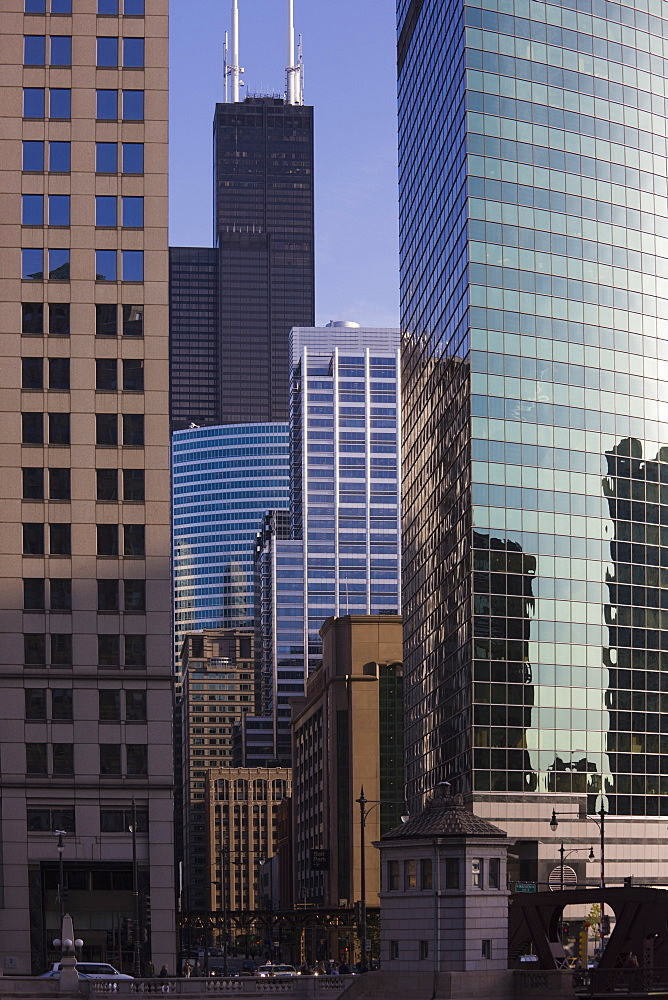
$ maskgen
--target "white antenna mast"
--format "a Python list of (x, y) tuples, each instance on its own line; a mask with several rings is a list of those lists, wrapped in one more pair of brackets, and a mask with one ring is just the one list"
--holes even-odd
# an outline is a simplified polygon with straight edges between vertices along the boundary
[(239, 64), (239, 19), (238, 0), (232, 0), (232, 63), (228, 67), (228, 72), (231, 77), (231, 99), (232, 103), (239, 103), (239, 89), (241, 85), (240, 76), (243, 71)]
[(301, 62), (301, 35), (300, 37), (298, 58), (295, 64), (295, 38), (294, 15), (294, 0), (288, 0), (288, 7), (287, 52), (288, 64), (286, 68), (286, 103), (293, 105), (302, 103)]
[(298, 66), (297, 77), (297, 86), (296, 103), (300, 105), (304, 103), (303, 97), (304, 77), (302, 42), (302, 35), (299, 33), (298, 40), (298, 51), (297, 62)]
[(224, 99), (225, 103), (229, 103), (229, 96), (228, 77), (229, 73), (228, 68), (228, 52), (229, 38), (227, 30), (224, 37), (224, 48), (223, 52), (224, 64)]

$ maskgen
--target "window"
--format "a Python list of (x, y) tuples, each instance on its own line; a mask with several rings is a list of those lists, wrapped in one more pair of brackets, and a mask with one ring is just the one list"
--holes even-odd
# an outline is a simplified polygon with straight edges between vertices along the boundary
[(44, 555), (44, 525), (40, 523), (23, 523), (23, 555)]
[(97, 556), (118, 556), (119, 548), (119, 532), (118, 525), (97, 525)]
[(49, 499), (52, 501), (69, 501), (71, 498), (70, 468), (49, 468)]
[(63, 523), (52, 523), (50, 526), (50, 555), (55, 556), (67, 556), (71, 555), (71, 525)]
[(25, 690), (25, 715), (26, 721), (45, 721), (47, 717), (46, 689), (29, 688)]
[[(131, 809), (125, 810), (120, 809), (116, 810), (100, 810), (100, 828), (101, 832), (118, 832), (123, 833), (127, 832), (133, 821), (133, 812)], [(137, 833), (144, 833), (148, 832), (148, 811), (141, 809), (135, 809), (134, 814), (136, 818)]]
[(117, 304), (96, 304), (96, 336), (117, 336)]
[(70, 359), (57, 357), (48, 359), (49, 390), (58, 391), (70, 391)]
[(44, 440), (43, 427), (43, 414), (36, 412), (28, 412), (22, 414), (22, 444), (43, 444)]
[(41, 390), (43, 387), (43, 358), (22, 358), (22, 378), (21, 387), (25, 390)]
[(116, 281), (117, 277), (117, 255), (115, 250), (96, 250), (96, 274), (95, 276), (97, 281)]
[(52, 172), (65, 173), (69, 173), (71, 169), (71, 143), (68, 141), (49, 141), (49, 170)]
[(101, 667), (116, 667), (120, 666), (120, 637), (116, 634), (98, 634), (98, 665)]
[(125, 16), (144, 16), (144, 10), (145, 0), (124, 0), (124, 6), (123, 11)]
[(49, 92), (49, 116), (53, 119), (71, 119), (71, 90), (62, 88), (51, 88)]
[(52, 336), (70, 336), (70, 304), (52, 303), (49, 306), (49, 334)]
[(72, 583), (71, 579), (65, 578), (51, 578), (50, 583), (50, 610), (53, 612), (70, 612), (72, 609)]
[(23, 150), (22, 167), (23, 171), (43, 172), (44, 168), (44, 141), (23, 141), (23, 142)]
[(426, 859), (421, 859), (420, 864), (420, 869), (421, 889), (433, 889), (433, 882), (432, 859), (428, 858)]
[(96, 215), (95, 224), (99, 227), (116, 227), (117, 223), (117, 200), (115, 196), (97, 196), (95, 200), (96, 202)]
[(501, 871), (499, 858), (492, 858), (489, 860), (488, 879), (488, 887), (491, 889), (500, 889), (500, 879)]
[(123, 39), (123, 65), (127, 68), (144, 68), (144, 38), (127, 37)]
[(100, 776), (116, 776), (121, 774), (121, 749), (120, 745), (114, 744), (101, 744), (99, 749), (100, 751)]
[(46, 666), (46, 636), (42, 633), (24, 633), (24, 664), (27, 666)]
[(419, 956), (420, 960), (424, 960), (428, 959), (429, 955), (429, 940), (419, 940)]
[(138, 635), (125, 635), (125, 665), (131, 667), (146, 667), (146, 636), (142, 634)]
[(114, 89), (98, 89), (96, 92), (96, 116), (98, 120), (116, 120), (118, 116), (118, 91)]
[(142, 612), (146, 610), (146, 588), (144, 580), (124, 580), (124, 610), (127, 612)]
[(97, 485), (97, 490), (96, 499), (100, 502), (117, 502), (119, 497), (118, 488), (118, 469), (96, 469)]
[(491, 939), (483, 939), (482, 944), (481, 955), (483, 959), (491, 959)]
[(45, 36), (41, 35), (26, 35), (24, 38), (24, 65), (29, 66), (45, 66)]
[(96, 359), (96, 390), (101, 391), (114, 391), (118, 389), (117, 366), (117, 360), (114, 358)]
[(54, 226), (68, 227), (70, 224), (70, 195), (49, 195), (49, 225)]
[(126, 714), (126, 721), (131, 722), (143, 722), (147, 720), (147, 710), (146, 691), (142, 690), (125, 690)]
[(122, 199), (122, 227), (128, 227), (141, 228), (144, 224), (144, 201), (143, 197), (125, 196)]
[(124, 555), (130, 557), (145, 557), (145, 525), (140, 525), (132, 524), (124, 526)]
[(116, 446), (118, 443), (118, 426), (116, 414), (96, 414), (96, 444), (99, 446)]
[(125, 469), (123, 472), (123, 497), (124, 501), (135, 502), (144, 502), (145, 498), (145, 475), (143, 469)]
[(43, 267), (43, 251), (40, 249), (22, 249), (22, 268), (21, 277), (25, 280), (43, 280), (44, 276)]
[(114, 16), (119, 14), (119, 7), (118, 0), (98, 0), (97, 11), (98, 15), (103, 15)]
[(73, 807), (60, 809), (27, 809), (27, 832), (48, 832), (52, 833), (59, 829), (71, 833), (75, 833), (75, 811)]
[(53, 775), (74, 775), (74, 761), (73, 744), (69, 743), (53, 743)]
[(398, 861), (388, 861), (387, 865), (388, 881), (388, 891), (394, 891), (399, 889), (399, 865)]
[(51, 664), (57, 666), (72, 666), (72, 634), (51, 634)]
[(52, 709), (51, 714), (54, 721), (73, 721), (73, 689), (54, 688), (51, 692), (51, 703)]
[(69, 281), (70, 277), (70, 253), (69, 249), (48, 249), (49, 269), (49, 280), (64, 280)]
[(446, 858), (445, 869), (445, 885), (446, 889), (458, 889), (460, 886), (460, 879), (459, 875), (460, 867), (460, 863), (458, 858)]
[(404, 889), (412, 889), (417, 888), (417, 868), (415, 860), (404, 860)]
[[(51, 0), (51, 14), (72, 14), (72, 0)], [(64, 829), (70, 829), (68, 826)]]
[(122, 90), (122, 116), (123, 120), (133, 120), (140, 121), (144, 119), (144, 90)]
[(123, 373), (123, 390), (139, 392), (144, 390), (144, 372), (143, 361), (140, 359), (123, 359), (122, 363)]
[(144, 280), (144, 255), (143, 251), (131, 250), (122, 250), (122, 281), (129, 281), (140, 282)]
[(146, 744), (127, 744), (126, 748), (127, 760), (127, 776), (146, 776), (148, 773), (148, 749)]
[(44, 118), (45, 108), (45, 88), (23, 88), (23, 118)]
[(96, 142), (96, 172), (101, 173), (116, 173), (118, 168), (118, 148), (117, 143), (109, 142)]
[(117, 612), (119, 609), (118, 580), (114, 579), (103, 579), (97, 581), (97, 590), (98, 594), (97, 605), (98, 612)]
[(44, 307), (42, 303), (22, 303), (22, 334), (26, 334), (43, 335), (44, 329)]
[(72, 60), (72, 40), (71, 36), (57, 36), (53, 35), (50, 40), (50, 62), (52, 66), (71, 66)]
[(43, 776), (47, 774), (47, 743), (26, 743), (26, 773), (29, 775), (38, 775)]
[(142, 337), (144, 332), (143, 325), (143, 315), (144, 309), (143, 305), (123, 305), (123, 336), (127, 336)]
[(474, 887), (483, 888), (483, 860), (479, 858), (473, 858), (471, 861), (471, 866), (472, 884)]
[(24, 611), (41, 611), (45, 609), (45, 581), (41, 578), (24, 578), (23, 583), (23, 607)]
[(399, 942), (395, 940), (389, 940), (389, 957), (393, 960), (398, 959), (399, 955)]
[(70, 444), (70, 413), (49, 413), (49, 444), (62, 446)]
[(24, 467), (22, 471), (23, 481), (23, 489), (22, 496), (23, 500), (44, 500), (44, 470), (40, 467)]
[[(143, 174), (144, 170), (144, 143), (122, 143), (122, 172), (126, 174)], [(40, 114), (32, 116), (24, 114), (25, 117), (44, 117)]]
[(120, 721), (121, 716), (120, 711), (120, 690), (115, 690), (99, 689), (99, 717), (100, 721)]
[(46, 0), (25, 0), (25, 8), (24, 6), (25, 13), (46, 13)]
[(123, 414), (122, 418), (123, 432), (123, 446), (139, 447), (144, 445), (144, 414)]
[(42, 226), (44, 222), (44, 209), (43, 204), (44, 200), (42, 195), (32, 195), (24, 194), (22, 197), (22, 225), (27, 226)]
[[(118, 37), (97, 37), (97, 67), (118, 67)], [(98, 112), (98, 118), (103, 117), (115, 117), (115, 113), (113, 116), (100, 115)]]

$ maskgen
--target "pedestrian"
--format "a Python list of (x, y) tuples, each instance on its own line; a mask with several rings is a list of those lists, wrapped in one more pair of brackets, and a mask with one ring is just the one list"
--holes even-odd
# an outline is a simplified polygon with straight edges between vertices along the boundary
[(344, 960), (339, 967), (339, 975), (349, 975), (351, 971), (347, 963)]
[(192, 971), (192, 967), (189, 960), (186, 960), (183, 970), (183, 975), (188, 979), (191, 975)]
[(200, 964), (199, 960), (197, 960), (194, 965), (192, 972), (192, 977), (200, 977), (202, 974), (202, 968)]

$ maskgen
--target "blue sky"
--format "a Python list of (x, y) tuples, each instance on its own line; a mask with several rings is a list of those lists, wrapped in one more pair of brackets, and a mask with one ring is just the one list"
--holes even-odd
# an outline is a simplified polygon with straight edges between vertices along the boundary
[[(305, 72), (305, 102), (315, 106), (316, 272), (316, 323), (321, 324), (333, 319), (352, 319), (367, 325), (398, 326), (398, 246), (397, 223), (395, 0), (295, 0), (295, 26), (303, 37)], [(230, 0), (171, 0), (171, 59), (170, 244), (175, 245), (212, 245), (211, 126), (214, 104), (223, 99), (222, 52), (224, 33), (230, 26)], [(287, 0), (240, 0), (240, 57), (247, 92), (284, 92)]]

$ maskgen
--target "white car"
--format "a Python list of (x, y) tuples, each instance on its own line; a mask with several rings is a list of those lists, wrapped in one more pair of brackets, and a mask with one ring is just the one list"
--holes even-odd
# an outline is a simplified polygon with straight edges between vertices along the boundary
[[(79, 978), (86, 979), (123, 980), (130, 980), (135, 978), (129, 975), (118, 972), (112, 965), (105, 963), (79, 962), (74, 965)], [(50, 970), (39, 978), (60, 978), (60, 973), (63, 966), (58, 962), (53, 964)]]
[(296, 977), (298, 974), (295, 968), (292, 965), (278, 964), (276, 965), (267, 965), (259, 967), (256, 974), (261, 977), (284, 978), (289, 978)]

